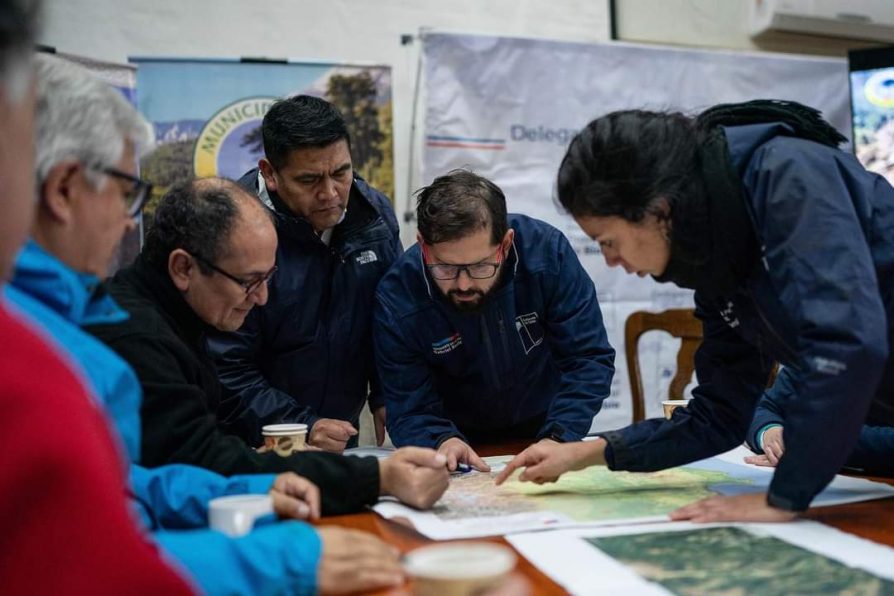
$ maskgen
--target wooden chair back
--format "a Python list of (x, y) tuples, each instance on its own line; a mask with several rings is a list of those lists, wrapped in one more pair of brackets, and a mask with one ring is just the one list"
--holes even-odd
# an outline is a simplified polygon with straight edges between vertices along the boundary
[(694, 309), (671, 309), (658, 313), (638, 311), (631, 314), (625, 324), (625, 347), (633, 406), (633, 423), (645, 419), (645, 402), (640, 365), (638, 355), (638, 340), (643, 333), (653, 330), (663, 330), (675, 337), (681, 338), (681, 345), (677, 355), (677, 369), (669, 387), (668, 399), (684, 399), (684, 390), (691, 380), (694, 369), (694, 355), (701, 343), (703, 336), (702, 323), (694, 315)]

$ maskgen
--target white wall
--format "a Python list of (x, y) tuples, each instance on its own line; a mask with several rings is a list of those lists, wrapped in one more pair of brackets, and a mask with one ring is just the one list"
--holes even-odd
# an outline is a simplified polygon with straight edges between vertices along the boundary
[[(789, 33), (769, 33), (752, 40), (748, 32), (748, 18), (751, 5), (762, 0), (615, 0), (618, 39), (629, 41), (703, 47), (715, 47), (731, 49), (756, 50), (837, 56), (845, 56), (848, 49), (879, 45), (857, 41)], [(841, 0), (843, 6), (849, 1), (857, 4), (860, 0)]]
[[(114, 62), (126, 62), (129, 56), (166, 56), (234, 58), (244, 56), (387, 64), (393, 68), (395, 172), (395, 202), (400, 220), (409, 190), (409, 146), (413, 94), (420, 42), (404, 47), (400, 42), (401, 34), (416, 34), (421, 27), (512, 36), (538, 37), (590, 42), (609, 39), (608, 0), (263, 0), (256, 2), (235, 0), (47, 0), (45, 8), (45, 27), (40, 41), (59, 50)], [(412, 237), (412, 230), (405, 230), (404, 241)], [(414, 185), (425, 183), (414, 179)]]

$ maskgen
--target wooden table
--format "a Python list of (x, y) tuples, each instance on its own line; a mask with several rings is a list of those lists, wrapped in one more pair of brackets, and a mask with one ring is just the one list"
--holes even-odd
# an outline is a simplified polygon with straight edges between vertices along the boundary
[[(879, 543), (894, 546), (894, 498), (845, 505), (812, 508), (803, 516)], [(320, 521), (316, 525), (333, 525), (362, 530), (372, 533), (406, 553), (420, 546), (433, 542), (412, 529), (369, 512), (350, 515), (329, 517)], [(566, 592), (519, 554), (519, 561), (516, 572), (524, 577), (529, 583), (531, 594), (544, 595), (558, 595)], [(502, 455), (519, 452), (530, 443), (514, 442), (490, 446), (477, 446), (476, 450), (481, 456)], [(398, 589), (376, 592), (375, 594), (396, 596), (412, 594), (408, 584)], [(501, 537), (476, 539), (508, 545), (507, 541)], [(894, 485), (894, 479), (867, 477), (871, 479)]]

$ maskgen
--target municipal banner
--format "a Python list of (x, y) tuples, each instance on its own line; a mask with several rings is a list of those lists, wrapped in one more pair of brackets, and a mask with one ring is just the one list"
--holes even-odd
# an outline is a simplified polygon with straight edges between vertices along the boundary
[(391, 69), (386, 66), (359, 66), (318, 63), (131, 58), (137, 66), (138, 102), (141, 110), (154, 126), (157, 146), (142, 162), (142, 175), (155, 185), (154, 198), (146, 210), (149, 215), (154, 211), (154, 203), (175, 182), (192, 178), (216, 175), (236, 179), (256, 166), (263, 153), (260, 125), (266, 112), (276, 99), (299, 94), (307, 94), (325, 98), (340, 108), (351, 132), (353, 166), (367, 181), (387, 194), (393, 196), (393, 166)]
[[(628, 375), (624, 351), (624, 324), (630, 312), (692, 306), (692, 293), (606, 267), (598, 246), (584, 235), (554, 201), (555, 176), (568, 142), (579, 129), (598, 116), (621, 109), (681, 110), (691, 114), (717, 103), (769, 98), (794, 100), (818, 108), (844, 135), (850, 132), (847, 65), (845, 60), (758, 53), (692, 50), (618, 43), (586, 44), (524, 39), (428, 33), (424, 38), (426, 108), (424, 149), (422, 156), (422, 185), (451, 169), (465, 167), (493, 180), (506, 194), (510, 211), (524, 213), (551, 223), (566, 233), (595, 283), (611, 343), (618, 353), (612, 393), (594, 422), (594, 431), (628, 425), (632, 415)], [(653, 331), (643, 336), (639, 350), (648, 416), (660, 416), (673, 371), (679, 342)]]

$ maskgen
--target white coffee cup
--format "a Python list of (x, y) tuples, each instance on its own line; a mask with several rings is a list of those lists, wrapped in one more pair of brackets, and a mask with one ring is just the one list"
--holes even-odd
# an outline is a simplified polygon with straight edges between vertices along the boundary
[(273, 513), (273, 505), (272, 498), (268, 495), (254, 495), (235, 495), (216, 498), (209, 501), (209, 527), (232, 537), (238, 537), (246, 534), (251, 531), (257, 519)]
[(294, 423), (296, 424), (278, 424), (266, 425), (262, 427), (262, 434), (264, 438), (264, 446), (266, 450), (273, 451), (281, 456), (288, 456), (297, 451), (303, 451), (306, 447), (306, 439), (308, 428), (306, 424)]
[(404, 559), (405, 570), (413, 579), (414, 594), (421, 596), (466, 596), (480, 593), (494, 587), (506, 578), (516, 565), (516, 556), (510, 548), (495, 543), (466, 541), (431, 545), (418, 548), (408, 553)]

